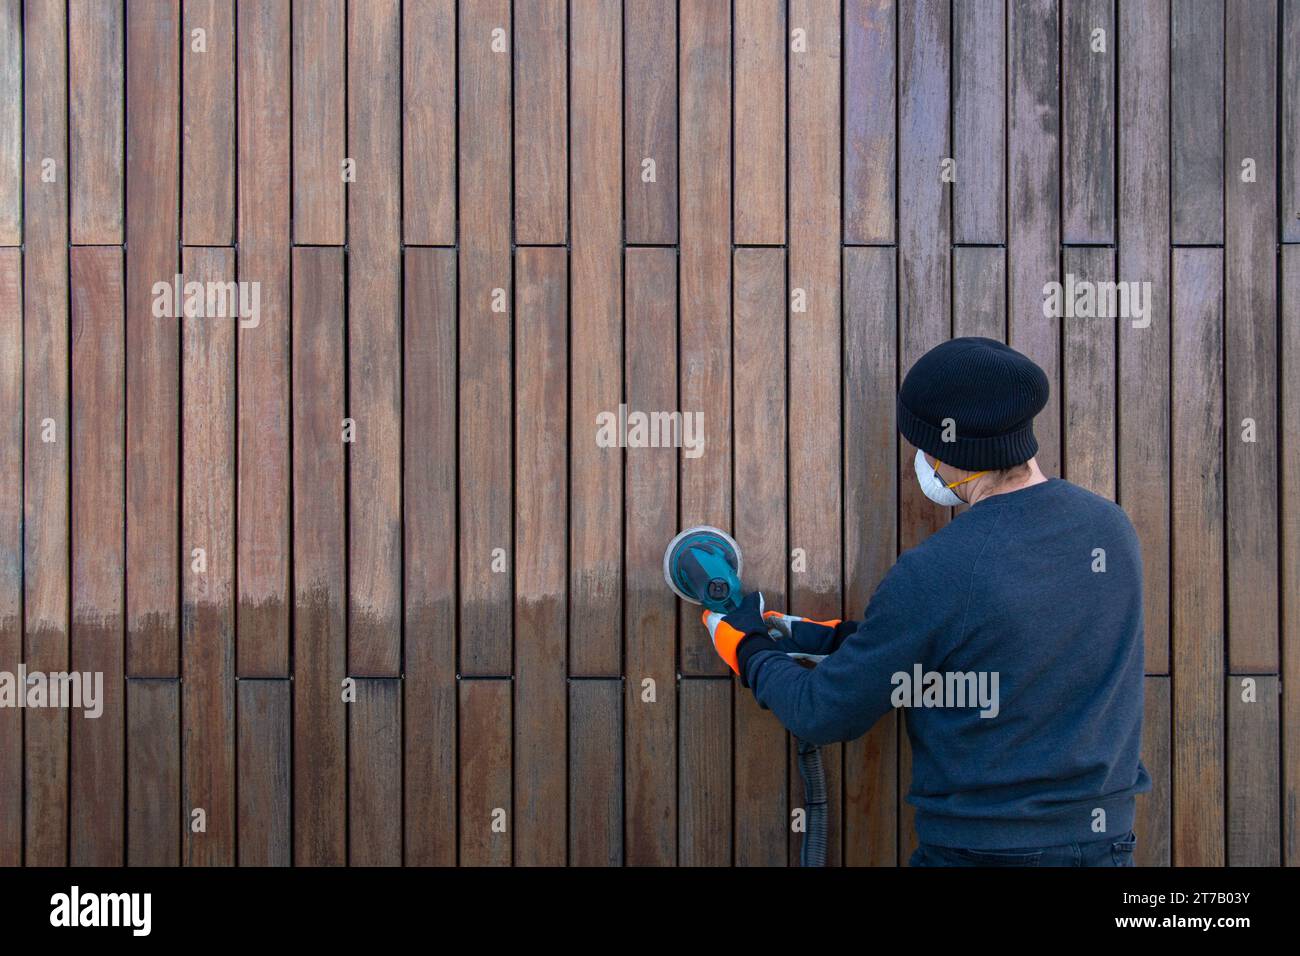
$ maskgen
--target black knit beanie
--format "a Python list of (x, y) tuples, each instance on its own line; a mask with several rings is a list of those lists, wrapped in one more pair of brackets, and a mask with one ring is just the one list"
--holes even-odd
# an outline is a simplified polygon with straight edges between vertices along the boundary
[[(980, 337), (966, 337), (949, 340), (926, 352), (907, 373), (897, 398), (898, 429), (916, 447), (945, 464), (967, 471), (1005, 469), (1029, 460), (1039, 450), (1032, 428), (1032, 420), (1047, 404), (1049, 385), (1045, 372), (1029, 358), (998, 341)], [(946, 424), (949, 436), (950, 441), (944, 441)]]

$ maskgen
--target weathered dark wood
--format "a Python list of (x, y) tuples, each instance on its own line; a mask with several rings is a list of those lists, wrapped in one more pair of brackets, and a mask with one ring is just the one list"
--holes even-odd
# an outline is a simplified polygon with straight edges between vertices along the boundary
[[(1226, 112), (1225, 351), (1227, 469), (1226, 474), (1228, 617), (1228, 660), (1230, 673), (1272, 673), (1278, 670), (1277, 496), (1260, 492), (1276, 482), (1278, 457), (1276, 352), (1277, 340), (1276, 263), (1276, 93), (1277, 3), (1273, 0), (1227, 5), (1225, 107)], [(1243, 181), (1247, 160), (1254, 162), (1254, 181)]]
[(895, 0), (845, 0), (843, 12), (844, 35), (843, 236), (844, 243), (891, 243), (895, 241), (896, 123), (896, 33), (898, 10)]
[(406, 633), (405, 654), (405, 771), (406, 861), (408, 865), (454, 865), (456, 861), (456, 626), (458, 610), (456, 596), (456, 253), (452, 250), (407, 249), (405, 264), (405, 307), (404, 320), (406, 373), (404, 428), (405, 551), (404, 556)]
[[(66, 671), (69, 652), (69, 415), (68, 240), (65, 5), (63, 0), (33, 0), (24, 5), (24, 159), (25, 244), (23, 266), (24, 519), (23, 523), (24, 661), (32, 672)], [(57, 708), (43, 708), (24, 712), (26, 827), (25, 858), (28, 865), (66, 865), (68, 854), (68, 712)], [(45, 182), (48, 161), (54, 177)]]
[(1180, 865), (1222, 866), (1224, 862), (1224, 700), (1211, 690), (1223, 684), (1225, 615), (1223, 577), (1224, 489), (1223, 458), (1223, 253), (1216, 249), (1176, 249), (1173, 254), (1172, 429), (1175, 436), (1170, 476), (1173, 518), (1172, 623), (1173, 722), (1177, 746), (1173, 756), (1174, 862)]
[(567, 151), (567, 6), (565, 0), (516, 0), (513, 7), (514, 218), (514, 241), (519, 244), (564, 244), (567, 237), (568, 186)]
[(786, 200), (786, 51), (789, 40), (786, 0), (737, 0), (734, 11), (734, 84), (733, 135), (735, 162), (733, 189), (733, 236), (736, 244), (782, 244), (785, 240)]
[[(572, 680), (569, 685), (569, 776), (568, 845), (570, 863), (575, 866), (619, 866), (623, 859), (623, 772), (621, 679), (593, 680)], [(521, 814), (525, 811), (517, 799), (516, 804)]]
[(1282, 7), (1282, 101), (1279, 121), (1281, 125), (1281, 203), (1280, 210), (1282, 241), (1286, 243), (1300, 243), (1300, 92), (1300, 27), (1300, 6), (1289, 0)]
[(404, 208), (403, 239), (409, 244), (448, 245), (456, 243), (457, 110), (456, 37), (456, 0), (405, 0), (403, 7), (403, 156)]
[[(1280, 345), (1282, 368), (1280, 401), (1283, 424), (1294, 434), (1296, 423), (1300, 421), (1300, 246), (1283, 246), (1282, 257), (1283, 283), (1283, 332)], [(1282, 512), (1281, 545), (1283, 612), (1282, 681), (1284, 686), (1300, 687), (1300, 602), (1284, 596), (1300, 594), (1300, 509), (1284, 507)], [(1289, 866), (1300, 865), (1300, 736), (1287, 728), (1300, 727), (1300, 695), (1292, 693), (1282, 697), (1283, 828), (1283, 864)], [(1279, 495), (1283, 501), (1300, 501), (1300, 442), (1290, 440), (1283, 443)]]
[(980, 336), (1004, 342), (1006, 336), (1007, 304), (1006, 249), (999, 246), (967, 246), (953, 248), (953, 336)]
[[(651, 0), (624, 0), (624, 178), (625, 240), (630, 244), (665, 244), (677, 241), (678, 165), (677, 5)], [(654, 160), (654, 181), (647, 181), (645, 159)]]
[(240, 866), (289, 866), (291, 861), (291, 682), (287, 679), (246, 679), (238, 682), (238, 861)]
[[(567, 532), (567, 268), (565, 251), (560, 248), (519, 249), (516, 258), (516, 318), (515, 437), (516, 483), (514, 627), (517, 635), (515, 661), (515, 860), (523, 865), (562, 865), (566, 862), (565, 819), (567, 782), (565, 773), (567, 688), (566, 567), (556, 556), (556, 543), (563, 541)], [(584, 784), (583, 796), (600, 802), (591, 789), (606, 781), (589, 780)]]
[(1005, 186), (1006, 178), (1006, 19), (1005, 0), (963, 0), (952, 6), (952, 87), (953, 155), (956, 165), (956, 181), (953, 187), (953, 241), (961, 243), (1004, 243), (1006, 238)]
[(510, 251), (510, 98), (511, 66), (509, 54), (492, 52), (493, 30), (509, 29), (510, 11), (505, 0), (489, 0), (459, 8), (459, 186), (460, 234), (459, 281), (459, 495), (460, 671), (467, 675), (502, 676), (510, 672), (512, 648), (512, 575), (516, 560), (511, 552), (511, 468), (500, 452), (510, 431), (513, 299)]
[(1172, 241), (1177, 244), (1214, 244), (1224, 242), (1224, 0), (1181, 0), (1171, 5), (1170, 101), (1172, 152)]
[(23, 5), (22, 0), (0, 0), (0, 70), (0, 246), (19, 246), (22, 242), (23, 126)]
[(622, 397), (622, 256), (620, 245), (619, 141), (622, 123), (620, 98), (610, 94), (621, 84), (621, 4), (616, 0), (592, 0), (574, 7), (582, 13), (571, 18), (570, 122), (571, 180), (575, 184), (570, 261), (571, 392), (569, 629), (583, 637), (570, 643), (569, 671), (576, 676), (616, 676), (620, 669), (622, 514), (622, 451), (592, 440), (600, 414), (617, 414)]
[(1278, 836), (1281, 826), (1279, 763), (1279, 679), (1272, 675), (1249, 676), (1229, 675), (1226, 680), (1227, 706), (1227, 866), (1279, 866), (1281, 859)]
[[(345, 189), (342, 164), (345, 158), (345, 65), (346, 59), (345, 0), (294, 0), (292, 11), (293, 172), (293, 236), (295, 243), (343, 244), (346, 226)], [(408, 219), (427, 194), (417, 189), (408, 189)], [(408, 101), (407, 109), (432, 108), (443, 101), (417, 96), (415, 102)], [(423, 5), (414, 0), (407, 4), (409, 44), (411, 22)], [(438, 69), (425, 69), (416, 74), (420, 79), (443, 75)], [(408, 48), (408, 70), (421, 66), (411, 61)]]
[[(401, 415), (402, 373), (400, 223), (401, 168), (400, 4), (395, 0), (348, 4), (348, 149), (356, 163), (357, 181), (349, 185), (348, 339), (348, 416), (355, 424), (354, 440), (349, 444), (349, 548), (348, 673), (358, 676), (396, 677), (401, 668)], [(488, 32), (483, 29), (481, 42), (486, 46)]]
[(161, 322), (154, 314), (154, 283), (170, 281), (179, 271), (179, 92), (180, 9), (177, 1), (127, 5), (127, 102), (126, 221), (130, 242), (127, 252), (126, 332), (127, 338), (127, 501), (126, 546), (128, 676), (179, 677), (179, 410), (179, 321), (175, 315)]
[[(662, 563), (666, 524), (670, 531), (677, 512), (677, 456), (675, 450), (650, 448), (628, 455), (626, 465), (624, 652), (625, 700), (625, 861), (630, 865), (673, 865), (676, 861), (677, 600), (663, 584)], [(673, 249), (628, 249), (626, 256), (626, 317), (625, 372), (628, 404), (636, 409), (672, 409), (676, 403), (677, 359), (677, 255)]]
[(95, 714), (71, 710), (70, 807), (70, 864), (121, 867), (125, 858), (124, 671), (123, 567), (125, 358), (122, 314), (124, 279), (123, 253), (118, 247), (74, 248), (71, 253), (72, 390), (71, 479), (72, 575), (71, 670), (102, 683)]
[[(894, 562), (897, 551), (897, 473), (894, 466), (896, 343), (896, 252), (889, 248), (844, 250), (844, 362), (843, 385), (844, 417), (844, 619), (860, 619), (872, 593)], [(850, 865), (894, 865), (896, 861), (897, 805), (897, 718), (892, 712), (861, 738), (844, 746), (844, 861)]]
[[(732, 359), (737, 393), (745, 398), (736, 405), (733, 437), (738, 475), (744, 475), (744, 495), (737, 495), (734, 532), (744, 551), (744, 587), (763, 592), (768, 609), (786, 608), (788, 554), (784, 524), (778, 518), (786, 513), (785, 435), (779, 425), (786, 420), (787, 408), (784, 378), (772, 372), (786, 367), (786, 321), (785, 254), (783, 249), (736, 249), (734, 259), (734, 338)], [(737, 686), (735, 701), (735, 844), (737, 865), (783, 865), (789, 824), (785, 771), (787, 735), (773, 715), (760, 709), (751, 693)]]
[(731, 680), (681, 679), (679, 686), (679, 735), (677, 800), (678, 814), (678, 864), (685, 866), (722, 866), (731, 864), (733, 855), (733, 797), (731, 768), (732, 736)]
[(400, 866), (402, 861), (402, 683), (399, 679), (357, 678), (355, 682), (355, 702), (349, 703), (348, 818), (349, 864), (353, 866)]
[[(296, 865), (341, 865), (346, 862), (346, 774), (347, 720), (342, 683), (346, 675), (346, 492), (342, 420), (344, 416), (344, 327), (345, 321), (344, 252), (333, 248), (303, 248), (293, 252), (293, 426), (294, 720), (293, 765), (294, 858)], [(415, 708), (422, 671), (412, 663), (410, 710)], [(408, 359), (418, 368), (418, 354), (412, 351)]]
[[(9, 489), (21, 488), (23, 478), (22, 257), (18, 248), (0, 248), (0, 428), (0, 486)], [(21, 494), (0, 494), (0, 669), (14, 674), (23, 659), (22, 632), (22, 530), (23, 502)], [(15, 708), (0, 708), (0, 867), (22, 865), (23, 748), (22, 711)]]
[(1134, 862), (1139, 866), (1169, 866), (1171, 862), (1173, 821), (1170, 817), (1176, 815), (1173, 798), (1174, 787), (1172, 762), (1171, 709), (1170, 677), (1150, 675), (1145, 678), (1144, 720), (1141, 758), (1151, 777), (1153, 789), (1136, 797), (1136, 812), (1134, 829), (1137, 839)]
[[(182, 241), (188, 245), (230, 245), (234, 234), (235, 198), (235, 3), (225, 0), (183, 0), (181, 69), (182, 113)], [(239, 32), (242, 112), (261, 104), (248, 98), (246, 67), (259, 65), (250, 53), (262, 39), (246, 32), (256, 22), (243, 18)], [(267, 163), (266, 142), (245, 143), (241, 134), (241, 152), (251, 149)], [(263, 62), (268, 66), (286, 66), (275, 52)], [(256, 88), (251, 92), (265, 98), (277, 91)], [(278, 94), (287, 99), (287, 84)], [(248, 187), (241, 180), (241, 190)]]
[(1061, 5), (1062, 145), (1062, 241), (1066, 243), (1114, 243), (1116, 97), (1114, 0), (1063, 0)]
[[(235, 770), (235, 619), (234, 596), (235, 550), (235, 363), (237, 318), (187, 314), (182, 325), (182, 567), (183, 770), (182, 804), (185, 816), (185, 861), (187, 865), (234, 865), (236, 841)], [(235, 278), (235, 252), (227, 248), (186, 248), (183, 253), (184, 282), (225, 283)]]
[[(73, 244), (117, 244), (123, 242), (124, 100), (124, 7), (121, 0), (71, 0), (68, 9), (69, 88), (70, 240)], [(15, 109), (21, 104), (18, 88), (14, 88), (12, 104)], [(0, 131), (0, 156), (5, 155), (4, 133)], [(4, 41), (0, 41), (0, 65), (5, 62)]]
[[(1064, 478), (1104, 497), (1114, 500), (1116, 484), (1115, 438), (1116, 434), (1116, 319), (1103, 315), (1088, 317), (1078, 315), (1063, 320), (1062, 402), (1064, 418)], [(1094, 283), (1098, 290), (1094, 307), (1099, 313), (1108, 296), (1104, 291), (1106, 284), (1115, 282), (1113, 249), (1103, 247), (1074, 247), (1063, 250), (1063, 272), (1078, 281)]]
[(181, 859), (183, 817), (181, 799), (181, 683), (179, 679), (127, 679), (126, 684), (127, 712), (127, 785), (126, 806), (127, 864), (131, 866), (179, 866)]
[(510, 679), (467, 679), (459, 681), (459, 744), (458, 748), (459, 824), (459, 863), (466, 866), (503, 866), (512, 863), (512, 836), (514, 821), (512, 801), (512, 688)]

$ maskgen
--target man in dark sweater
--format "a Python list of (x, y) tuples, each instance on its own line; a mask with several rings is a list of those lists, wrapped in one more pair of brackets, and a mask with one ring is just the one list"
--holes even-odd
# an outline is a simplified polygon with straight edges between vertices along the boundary
[[(938, 532), (902, 556), (876, 589), (861, 621), (819, 623), (763, 610), (761, 594), (753, 594), (730, 616), (705, 615), (715, 646), (755, 695), (795, 736), (819, 745), (855, 739), (895, 706), (903, 706), (914, 758), (911, 792), (920, 844), (911, 865), (1132, 865), (1135, 794), (1151, 789), (1149, 777), (1139, 758), (1143, 711), (1142, 559), (1133, 527), (1119, 506), (1066, 481), (1041, 474), (1031, 420), (1046, 405), (1048, 384), (1043, 371), (1026, 357), (993, 339), (963, 338), (946, 342), (924, 355), (907, 375), (898, 396), (898, 429), (916, 449), (916, 473), (925, 494), (939, 506), (972, 505)], [(812, 670), (790, 657), (828, 655)]]

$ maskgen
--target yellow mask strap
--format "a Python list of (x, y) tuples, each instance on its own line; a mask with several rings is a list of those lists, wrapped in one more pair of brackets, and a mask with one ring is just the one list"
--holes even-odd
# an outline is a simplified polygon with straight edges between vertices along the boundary
[[(951, 489), (977, 478), (987, 473), (987, 470), (974, 473), (963, 479), (952, 483), (945, 484), (946, 488)], [(936, 458), (935, 470), (937, 475), (937, 467), (940, 462)]]

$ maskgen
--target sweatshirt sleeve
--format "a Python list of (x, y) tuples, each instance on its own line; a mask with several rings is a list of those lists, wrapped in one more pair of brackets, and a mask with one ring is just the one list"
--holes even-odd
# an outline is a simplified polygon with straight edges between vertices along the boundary
[(762, 649), (745, 657), (743, 668), (747, 682), (759, 703), (770, 710), (799, 738), (818, 745), (854, 739), (864, 733), (890, 709), (894, 673), (910, 673), (916, 663), (925, 666), (937, 660), (947, 644), (960, 637), (967, 588), (931, 566), (922, 548), (903, 555), (877, 588), (860, 623), (848, 633), (841, 645), (815, 668), (807, 668), (778, 650)]

